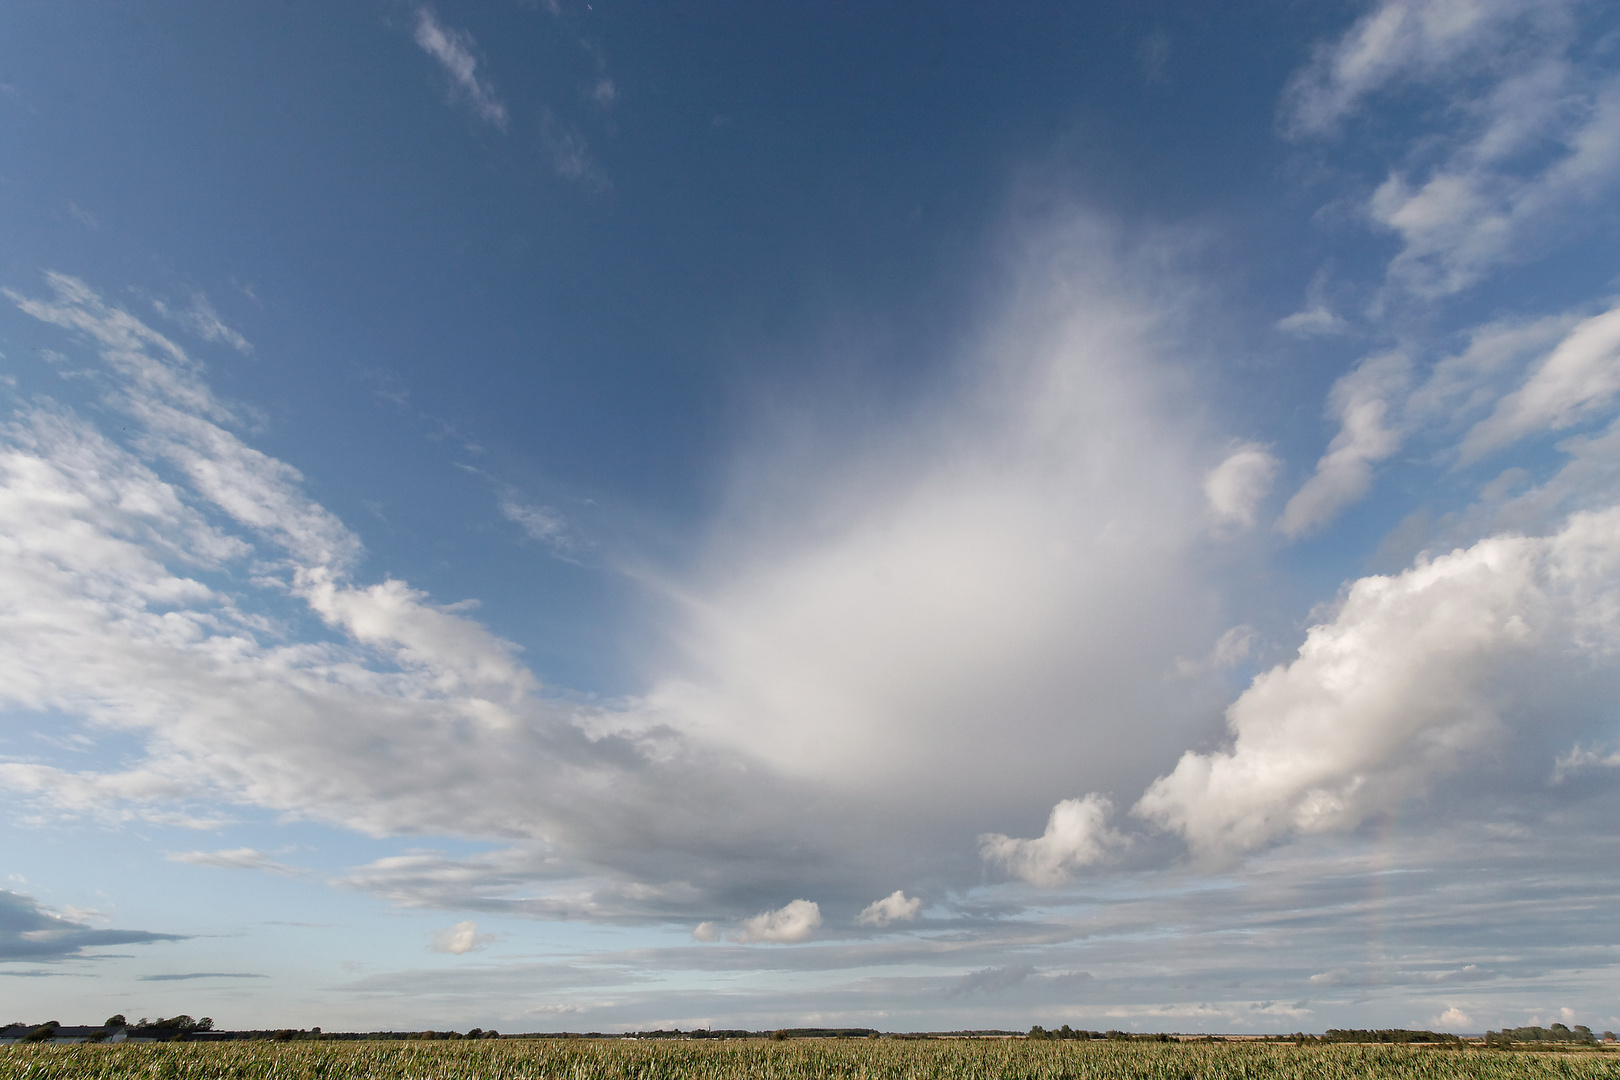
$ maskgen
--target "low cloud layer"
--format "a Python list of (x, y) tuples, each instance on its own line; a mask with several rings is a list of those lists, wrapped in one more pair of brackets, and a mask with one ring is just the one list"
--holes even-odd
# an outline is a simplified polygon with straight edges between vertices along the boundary
[(48, 963), (96, 955), (85, 950), (114, 946), (137, 945), (186, 940), (182, 935), (132, 930), (98, 929), (53, 911), (26, 894), (0, 889), (0, 962), (21, 962)]

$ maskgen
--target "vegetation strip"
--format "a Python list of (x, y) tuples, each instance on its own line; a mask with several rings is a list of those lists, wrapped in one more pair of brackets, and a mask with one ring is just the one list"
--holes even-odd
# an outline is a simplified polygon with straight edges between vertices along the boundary
[(438, 1041), (181, 1043), (60, 1046), (23, 1043), (0, 1051), (0, 1080), (380, 1080), (839, 1080), (1241, 1080), (1365, 1080), (1370, 1077), (1422, 1080), (1620, 1080), (1620, 1054), (1600, 1051), (1528, 1054), (1473, 1047), (1248, 1043), (1137, 1043), (1010, 1039), (906, 1040), (884, 1038), (709, 1041), (481, 1040)]

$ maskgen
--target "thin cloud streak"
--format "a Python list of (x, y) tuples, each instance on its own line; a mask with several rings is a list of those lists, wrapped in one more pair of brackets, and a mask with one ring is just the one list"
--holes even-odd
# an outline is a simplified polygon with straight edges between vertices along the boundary
[(424, 5), (417, 8), (414, 38), (418, 45), (438, 62), (449, 77), (456, 92), (465, 99), (478, 117), (504, 131), (508, 122), (507, 109), (487, 79), (478, 74), (479, 62), (475, 54), (476, 44), (470, 33), (441, 25), (431, 7)]

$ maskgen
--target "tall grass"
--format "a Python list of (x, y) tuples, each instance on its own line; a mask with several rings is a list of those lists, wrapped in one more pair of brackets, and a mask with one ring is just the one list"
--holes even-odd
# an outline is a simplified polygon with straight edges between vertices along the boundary
[(257, 1042), (79, 1046), (19, 1046), (0, 1050), (0, 1079), (15, 1080), (915, 1080), (1365, 1080), (1385, 1078), (1420, 1080), (1620, 1080), (1620, 1054), (1535, 1055), (1467, 1049), (1239, 1044), (1154, 1044), (993, 1041), (803, 1040), (780, 1042), (731, 1041), (717, 1042), (541, 1040), (487, 1040), (474, 1042)]

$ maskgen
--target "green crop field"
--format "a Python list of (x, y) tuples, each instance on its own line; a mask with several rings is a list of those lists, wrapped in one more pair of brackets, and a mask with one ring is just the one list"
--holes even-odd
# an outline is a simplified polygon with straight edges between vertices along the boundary
[(1539, 1053), (1468, 1048), (1413, 1048), (1361, 1045), (1301, 1046), (1249, 1043), (1060, 1043), (1017, 1040), (816, 1040), (711, 1042), (547, 1040), (458, 1042), (248, 1042), (93, 1046), (17, 1046), (0, 1050), (0, 1078), (7, 1080), (370, 1080), (851, 1080), (1339, 1080), (1374, 1078), (1501, 1080), (1620, 1078), (1620, 1054), (1594, 1051)]

